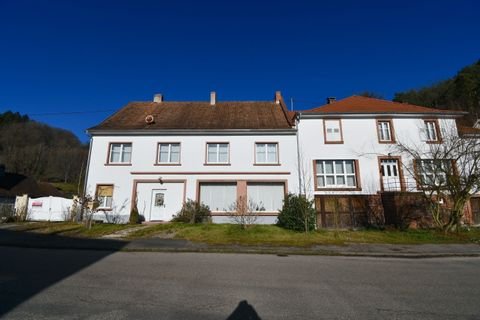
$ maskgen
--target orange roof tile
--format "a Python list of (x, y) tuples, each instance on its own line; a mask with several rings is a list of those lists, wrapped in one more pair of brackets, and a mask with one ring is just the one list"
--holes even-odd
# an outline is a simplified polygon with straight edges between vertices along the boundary
[(457, 125), (459, 135), (462, 136), (480, 136), (480, 130), (479, 128)]
[(453, 114), (462, 115), (466, 113), (462, 111), (444, 110), (430, 108), (404, 103), (393, 102), (385, 100), (354, 95), (344, 99), (312, 109), (304, 111), (306, 113), (323, 113), (327, 114), (346, 113), (356, 114), (379, 113), (390, 113), (394, 114), (399, 113), (434, 114)]

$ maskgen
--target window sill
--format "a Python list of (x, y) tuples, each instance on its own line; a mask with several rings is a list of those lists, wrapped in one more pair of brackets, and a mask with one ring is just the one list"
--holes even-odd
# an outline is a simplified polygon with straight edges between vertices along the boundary
[(130, 163), (106, 163), (103, 165), (108, 166), (132, 166), (132, 164)]
[(204, 166), (231, 166), (231, 164), (229, 163), (204, 163)]
[(181, 163), (155, 163), (154, 166), (181, 166)]
[[(217, 211), (219, 212), (212, 212), (211, 215), (214, 216), (230, 217), (236, 215), (232, 212), (223, 212)], [(278, 216), (279, 213), (277, 212), (257, 212), (256, 215), (259, 216)]]
[(360, 191), (363, 189), (359, 188), (318, 188), (318, 187), (314, 190), (317, 191)]
[(428, 141), (424, 141), (428, 144), (440, 144), (443, 142), (440, 140), (435, 140), (437, 141), (430, 140), (426, 140)]
[(395, 141), (378, 141), (379, 144), (394, 144), (397, 142)]
[(104, 207), (106, 208), (101, 207), (103, 208), (98, 208), (95, 210), (100, 211), (111, 211), (114, 209), (112, 208), (108, 208)]
[(325, 141), (325, 144), (344, 144), (344, 141)]
[(281, 164), (279, 163), (255, 163), (252, 165), (257, 166), (281, 166)]

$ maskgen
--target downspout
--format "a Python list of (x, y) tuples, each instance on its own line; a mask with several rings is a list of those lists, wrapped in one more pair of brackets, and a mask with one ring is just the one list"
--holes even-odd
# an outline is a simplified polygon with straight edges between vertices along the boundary
[(296, 118), (295, 121), (296, 130), (297, 156), (297, 165), (298, 181), (299, 185), (298, 186), (299, 194), (302, 194), (302, 189), (301, 164), (300, 146), (299, 131), (299, 122), (301, 115), (299, 112), (297, 120)]

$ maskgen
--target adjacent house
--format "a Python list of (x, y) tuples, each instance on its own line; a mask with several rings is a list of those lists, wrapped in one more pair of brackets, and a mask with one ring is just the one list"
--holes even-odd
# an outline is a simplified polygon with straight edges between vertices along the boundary
[(180, 210), (184, 201), (191, 199), (207, 204), (212, 212), (214, 222), (229, 221), (229, 211), (234, 210), (234, 203), (239, 200), (252, 202), (260, 217), (258, 223), (274, 223), (286, 192), (298, 192), (295, 114), (288, 111), (279, 91), (272, 101), (218, 101), (215, 92), (211, 92), (210, 101), (165, 102), (162, 95), (155, 95), (154, 100), (149, 102), (132, 102), (95, 127), (88, 129), (91, 139), (88, 172), (86, 180), (86, 194), (97, 197), (100, 202), (99, 211), (105, 214), (118, 215), (126, 220), (135, 204), (146, 221), (171, 220), (173, 215)]
[[(336, 224), (343, 226), (360, 225), (365, 223), (366, 215), (364, 202), (377, 199), (376, 207), (385, 205), (378, 196), (386, 192), (413, 192), (418, 191), (417, 181), (412, 174), (420, 175), (427, 179), (432, 176), (433, 166), (432, 159), (423, 159), (415, 164), (412, 158), (400, 152), (397, 144), (404, 144), (418, 149), (420, 153), (434, 144), (442, 143), (442, 134), (458, 134), (455, 120), (464, 116), (466, 112), (447, 110), (442, 110), (359, 96), (352, 96), (341, 100), (327, 99), (327, 104), (313, 109), (299, 112), (298, 117), (298, 133), (300, 166), (303, 170), (303, 184), (307, 194), (315, 198), (316, 209), (320, 217), (320, 225), (327, 227)], [(337, 212), (342, 221), (334, 221), (333, 212)]]
[[(214, 222), (227, 222), (235, 201), (251, 201), (261, 217), (259, 223), (274, 223), (286, 192), (304, 193), (314, 200), (319, 217), (319, 225), (326, 227), (336, 224), (343, 226), (362, 225), (367, 218), (364, 204), (369, 201), (371, 206), (384, 206), (379, 195), (389, 192), (414, 192), (419, 190), (414, 173), (429, 180), (433, 164), (430, 158), (417, 161), (398, 152), (398, 143), (417, 147), (421, 150), (440, 143), (444, 134), (458, 134), (455, 120), (465, 115), (462, 111), (441, 110), (359, 96), (354, 96), (338, 101), (330, 97), (326, 105), (296, 113), (288, 111), (280, 93), (276, 93), (273, 101), (218, 102), (214, 91), (209, 102), (166, 102), (160, 94), (150, 102), (132, 102), (97, 126), (87, 130), (92, 137), (86, 186), (87, 194), (98, 197), (100, 204), (99, 211), (127, 218), (135, 204), (146, 221), (170, 220), (188, 198), (202, 202), (211, 208)], [(341, 213), (335, 217), (332, 212)]]

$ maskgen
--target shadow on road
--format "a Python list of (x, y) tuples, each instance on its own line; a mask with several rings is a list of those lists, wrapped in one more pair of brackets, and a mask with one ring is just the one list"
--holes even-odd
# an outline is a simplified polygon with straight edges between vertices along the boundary
[(246, 320), (244, 319), (253, 320), (261, 320), (261, 319), (252, 305), (249, 304), (247, 300), (242, 300), (244, 301), (239, 302), (238, 306), (226, 320)]
[[(0, 317), (43, 290), (117, 251), (124, 247), (129, 242), (113, 240), (81, 239), (56, 235), (44, 235), (36, 233), (7, 230), (0, 230)], [(34, 248), (53, 248), (61, 250), (31, 249)], [(71, 248), (86, 250), (67, 250)]]

